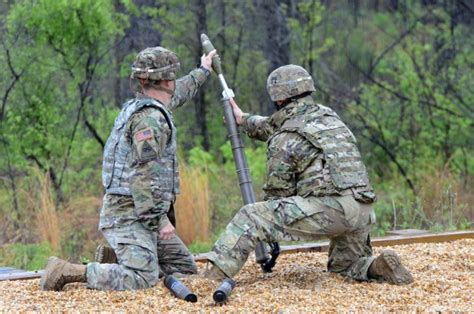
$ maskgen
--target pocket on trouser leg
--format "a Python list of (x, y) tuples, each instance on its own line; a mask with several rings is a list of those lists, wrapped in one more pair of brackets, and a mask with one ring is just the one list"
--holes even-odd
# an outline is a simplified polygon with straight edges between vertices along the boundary
[(282, 225), (291, 225), (300, 220), (304, 218), (307, 218), (317, 213), (324, 211), (324, 208), (317, 203), (311, 201), (311, 199), (307, 199), (299, 196), (295, 196), (276, 201), (274, 207), (281, 219)]
[(139, 240), (130, 239), (126, 238), (117, 238), (117, 247), (116, 251), (119, 264), (127, 267), (133, 269), (148, 271), (152, 271), (154, 269), (151, 265), (158, 262), (157, 257), (154, 251), (149, 248), (145, 247), (141, 244)]
[(361, 211), (360, 204), (351, 196), (344, 196), (340, 197), (335, 197), (338, 203), (342, 206), (344, 213), (345, 218), (349, 225), (349, 226), (354, 227), (356, 226), (359, 220), (359, 216), (361, 215)]

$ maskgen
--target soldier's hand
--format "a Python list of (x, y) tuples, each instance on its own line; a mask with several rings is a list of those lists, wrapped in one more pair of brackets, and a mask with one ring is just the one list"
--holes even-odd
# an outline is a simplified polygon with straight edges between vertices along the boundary
[(243, 117), (244, 113), (237, 104), (233, 98), (230, 98), (230, 102), (233, 110), (234, 116), (238, 125), (241, 125), (243, 121)]
[(216, 50), (212, 50), (208, 55), (203, 54), (201, 58), (201, 66), (212, 72), (212, 57), (217, 54)]
[(174, 235), (175, 233), (175, 229), (171, 223), (169, 223), (159, 231), (159, 238), (163, 240), (167, 240), (171, 239)]

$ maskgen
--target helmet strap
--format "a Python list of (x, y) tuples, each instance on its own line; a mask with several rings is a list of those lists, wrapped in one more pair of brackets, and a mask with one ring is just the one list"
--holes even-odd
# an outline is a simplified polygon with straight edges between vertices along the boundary
[(273, 102), (274, 105), (277, 111), (282, 109), (292, 102), (305, 97), (311, 95), (312, 92), (310, 90), (309, 92), (305, 92), (301, 94), (284, 100), (281, 105), (279, 105), (275, 102)]

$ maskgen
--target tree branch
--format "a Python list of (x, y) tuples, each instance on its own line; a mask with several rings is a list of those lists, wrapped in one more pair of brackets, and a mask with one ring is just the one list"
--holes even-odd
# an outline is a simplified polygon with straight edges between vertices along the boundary
[(369, 69), (367, 73), (370, 77), (379, 63), (384, 57), (384, 56), (394, 48), (400, 43), (401, 43), (403, 39), (409, 35), (415, 28), (419, 20), (417, 18), (413, 24), (396, 39), (388, 46), (384, 49), (380, 55), (370, 64)]
[(85, 124), (88, 129), (92, 134), (92, 135), (97, 141), (101, 146), (103, 150), (105, 146), (105, 143), (103, 139), (102, 139), (93, 125), (85, 118)]
[(378, 81), (372, 76), (370, 75), (357, 65), (357, 63), (353, 61), (346, 52), (346, 56), (350, 65), (354, 67), (358, 71), (368, 80), (391, 94), (404, 101), (417, 102), (427, 105), (432, 106), (440, 110), (450, 114), (457, 117), (463, 117), (463, 116), (449, 109), (438, 106), (437, 105), (425, 100), (418, 100), (416, 101), (407, 96), (404, 95), (398, 91), (394, 90), (390, 88)]
[(13, 77), (13, 79), (8, 86), (2, 98), (2, 104), (0, 114), (0, 121), (3, 120), (5, 112), (6, 106), (10, 93), (13, 89), (15, 85), (19, 80), (22, 75), (24, 74), (25, 70), (24, 68), (20, 73), (16, 72), (13, 66), (9, 49), (5, 47), (4, 41), (2, 44), (3, 48), (4, 46), (7, 62), (8, 67)]

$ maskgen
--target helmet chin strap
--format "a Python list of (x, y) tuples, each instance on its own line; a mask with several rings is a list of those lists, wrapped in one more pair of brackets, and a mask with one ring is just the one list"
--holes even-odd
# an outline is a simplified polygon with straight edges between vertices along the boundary
[(310, 90), (309, 92), (305, 92), (299, 95), (294, 96), (290, 98), (284, 100), (281, 105), (278, 105), (277, 102), (273, 102), (274, 105), (277, 111), (281, 110), (282, 109), (292, 102), (296, 101), (301, 98), (311, 95), (312, 92)]

